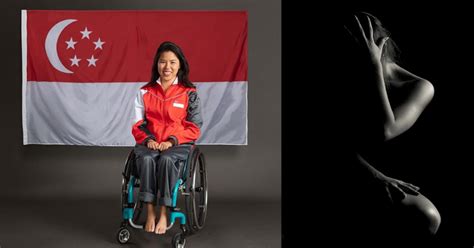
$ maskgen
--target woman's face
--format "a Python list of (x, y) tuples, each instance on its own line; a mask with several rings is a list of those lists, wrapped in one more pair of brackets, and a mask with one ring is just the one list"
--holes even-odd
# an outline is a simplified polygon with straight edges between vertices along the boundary
[(158, 67), (158, 72), (160, 76), (160, 81), (162, 82), (166, 82), (174, 80), (177, 76), (177, 74), (180, 68), (180, 62), (178, 58), (173, 52), (169, 51), (164, 51), (160, 56), (157, 67)]

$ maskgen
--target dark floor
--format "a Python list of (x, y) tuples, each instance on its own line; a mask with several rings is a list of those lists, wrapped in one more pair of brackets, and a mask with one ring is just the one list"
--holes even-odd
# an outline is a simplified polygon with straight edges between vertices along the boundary
[[(125, 245), (120, 245), (116, 240), (116, 234), (121, 221), (121, 214), (120, 199), (43, 199), (39, 200), (31, 199), (17, 199), (1, 198), (0, 203), (0, 248), (27, 247), (46, 247), (50, 248), (59, 247), (91, 247), (171, 247), (172, 235), (180, 230), (176, 225), (163, 236), (146, 233), (142, 230), (133, 230), (131, 240)], [(203, 247), (210, 248), (214, 247), (239, 248), (276, 248), (281, 247), (281, 206), (279, 202), (268, 203), (245, 202), (218, 202), (210, 200), (205, 228), (195, 235), (188, 237), (186, 247), (198, 248)]]

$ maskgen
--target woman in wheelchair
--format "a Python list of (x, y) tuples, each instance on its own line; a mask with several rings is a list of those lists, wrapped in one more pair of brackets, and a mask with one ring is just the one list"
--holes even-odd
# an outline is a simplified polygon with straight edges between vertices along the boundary
[[(180, 47), (171, 42), (163, 42), (158, 48), (153, 62), (151, 79), (149, 83), (140, 88), (135, 101), (135, 117), (132, 132), (137, 144), (134, 149), (137, 174), (140, 180), (140, 190), (137, 198), (144, 203), (147, 214), (146, 223), (144, 227), (145, 231), (163, 235), (167, 229), (167, 207), (172, 207), (172, 194), (176, 183), (179, 179), (180, 168), (176, 167), (177, 161), (183, 161), (187, 159), (189, 154), (191, 145), (199, 138), (202, 121), (200, 110), (200, 100), (196, 92), (196, 88), (189, 79), (189, 65)], [(161, 207), (158, 219), (155, 210), (157, 204)]]

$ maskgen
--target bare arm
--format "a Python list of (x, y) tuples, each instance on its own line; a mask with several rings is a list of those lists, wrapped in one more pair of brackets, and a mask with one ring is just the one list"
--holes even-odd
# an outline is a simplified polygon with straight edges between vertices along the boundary
[[(434, 93), (434, 87), (430, 82), (411, 73), (394, 63), (390, 63), (386, 65), (386, 73), (389, 80), (394, 87), (404, 87), (409, 89), (407, 95), (404, 96), (404, 100), (396, 106), (391, 106), (391, 109), (387, 108), (388, 114), (386, 114), (392, 118), (387, 118), (384, 127), (384, 134), (385, 140), (391, 139), (401, 134), (409, 129), (414, 124), (433, 97)], [(388, 101), (387, 93), (380, 93), (384, 101)], [(386, 90), (384, 86), (382, 90)]]
[[(426, 80), (415, 75), (402, 68), (388, 59), (383, 59), (383, 49), (388, 37), (386, 37), (375, 40), (371, 21), (368, 16), (361, 20), (355, 15), (354, 19), (358, 25), (359, 29), (354, 32), (348, 31), (354, 38), (362, 52), (361, 60), (362, 66), (368, 69), (368, 73), (363, 75), (363, 82), (367, 83), (366, 88), (369, 98), (370, 104), (365, 106), (372, 108), (370, 119), (370, 131), (374, 131), (377, 137), (381, 136), (385, 140), (391, 139), (399, 135), (409, 129), (414, 124), (433, 97), (434, 91), (432, 84)], [(389, 199), (393, 202), (394, 197), (401, 199), (405, 198), (406, 193), (417, 195), (419, 189), (417, 186), (386, 176), (375, 168), (360, 154), (357, 155), (358, 163), (369, 178), (374, 179), (374, 181), (383, 185)], [(387, 91), (387, 84), (391, 86), (390, 89), (401, 89), (400, 91), (396, 90), (396, 94), (400, 100), (391, 102), (388, 94), (394, 94), (395, 91)], [(364, 29), (362, 24), (366, 24), (368, 28)], [(379, 127), (381, 131), (377, 131)]]
[(407, 193), (414, 195), (418, 195), (419, 187), (414, 185), (385, 175), (381, 172), (368, 163), (359, 153), (357, 156), (358, 164), (362, 167), (364, 171), (368, 176), (369, 180), (374, 179), (376, 182), (381, 184), (385, 190), (387, 199), (392, 203), (401, 200), (405, 198)]
[[(377, 121), (379, 125), (383, 125), (383, 140), (389, 140), (399, 135), (409, 129), (416, 121), (432, 98), (434, 93), (434, 88), (430, 82), (415, 75), (409, 72), (395, 63), (389, 61), (382, 63), (382, 51), (388, 37), (375, 41), (373, 35), (373, 31), (371, 22), (369, 18), (361, 21), (355, 15), (355, 19), (359, 27), (358, 32), (352, 34), (362, 50), (365, 50), (368, 60), (366, 60), (369, 69), (373, 71), (369, 80), (373, 82), (371, 87), (375, 87), (376, 115), (379, 116)], [(403, 101), (395, 106), (390, 102), (386, 86), (387, 82), (395, 87), (410, 89), (406, 95), (402, 97)], [(369, 32), (365, 32), (362, 23), (367, 23), (369, 28)]]

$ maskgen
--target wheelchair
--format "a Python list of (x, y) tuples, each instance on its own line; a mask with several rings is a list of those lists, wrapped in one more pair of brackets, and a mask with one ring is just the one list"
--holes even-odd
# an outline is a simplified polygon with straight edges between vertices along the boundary
[[(179, 170), (179, 177), (172, 192), (172, 205), (170, 208), (169, 223), (167, 230), (171, 229), (177, 219), (179, 219), (181, 232), (176, 233), (172, 239), (172, 247), (177, 248), (184, 248), (186, 243), (186, 237), (196, 233), (204, 227), (207, 213), (207, 203), (208, 195), (207, 176), (204, 155), (195, 144), (190, 144), (191, 150), (186, 161), (177, 161)], [(126, 244), (131, 238), (130, 228), (140, 229), (144, 229), (144, 223), (139, 223), (142, 210), (144, 204), (137, 200), (140, 186), (140, 182), (135, 164), (135, 152), (132, 150), (127, 157), (122, 175), (122, 189), (121, 194), (122, 216), (123, 220), (117, 234), (117, 241), (121, 244)], [(184, 213), (177, 207), (178, 195), (184, 196)]]

